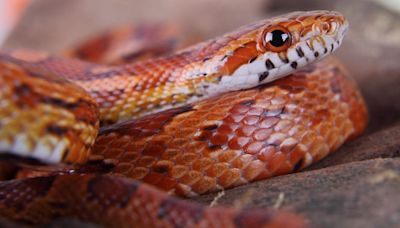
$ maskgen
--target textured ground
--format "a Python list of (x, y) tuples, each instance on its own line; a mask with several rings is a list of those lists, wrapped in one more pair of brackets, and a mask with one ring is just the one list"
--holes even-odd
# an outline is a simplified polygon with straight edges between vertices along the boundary
[[(310, 218), (311, 223), (318, 227), (394, 227), (400, 223), (400, 196), (398, 192), (400, 185), (400, 98), (400, 15), (394, 11), (372, 1), (330, 1), (326, 0), (316, 1), (270, 1), (222, 0), (217, 2), (210, 0), (196, 1), (174, 0), (163, 1), (85, 0), (42, 0), (35, 3), (28, 11), (22, 22), (6, 43), (5, 48), (25, 47), (55, 51), (72, 44), (99, 30), (118, 24), (139, 21), (166, 21), (180, 25), (188, 37), (196, 38), (202, 36), (209, 37), (220, 34), (247, 22), (281, 12), (312, 9), (335, 9), (343, 13), (349, 18), (352, 30), (337, 55), (344, 62), (358, 82), (367, 102), (370, 113), (370, 122), (366, 133), (361, 137), (347, 144), (334, 154), (305, 171), (247, 185), (227, 191), (218, 199), (217, 203), (248, 207), (254, 206), (267, 207), (277, 207), (295, 210)], [(217, 195), (209, 195), (195, 199), (209, 204)], [(61, 221), (56, 226), (68, 226), (69, 222)]]

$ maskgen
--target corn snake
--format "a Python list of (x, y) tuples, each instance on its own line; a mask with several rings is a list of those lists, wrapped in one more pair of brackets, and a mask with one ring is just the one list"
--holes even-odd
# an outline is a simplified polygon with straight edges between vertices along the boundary
[[(17, 100), (1, 106), (0, 151), (32, 157), (48, 163), (66, 162), (79, 164), (35, 179), (24, 179), (2, 184), (0, 188), (0, 210), (3, 215), (33, 223), (43, 223), (53, 216), (76, 216), (110, 226), (148, 225), (169, 226), (247, 226), (260, 224), (267, 225), (303, 225), (298, 217), (289, 213), (277, 212), (269, 214), (265, 211), (249, 213), (227, 209), (206, 209), (197, 205), (186, 206), (193, 209), (185, 210), (182, 202), (174, 200), (148, 187), (119, 178), (123, 176), (149, 183), (173, 194), (191, 196), (224, 189), (277, 175), (299, 170), (322, 158), (340, 146), (348, 138), (360, 134), (365, 127), (367, 116), (363, 101), (354, 84), (346, 75), (345, 70), (333, 60), (312, 65), (308, 64), (334, 51), (339, 45), (347, 28), (347, 22), (339, 13), (323, 11), (298, 12), (254, 23), (224, 36), (193, 46), (168, 56), (115, 66), (109, 66), (52, 56), (16, 52), (0, 55), (1, 84), (14, 87), (1, 87), (1, 100)], [(72, 195), (70, 198), (88, 205), (86, 210), (106, 213), (95, 216), (76, 212), (77, 208), (61, 200), (60, 191), (65, 190), (69, 196), (74, 188), (81, 189), (77, 194), (86, 194), (82, 199)], [(12, 189), (41, 198), (37, 201), (15, 200), (8, 194)], [(21, 134), (15, 139), (16, 129), (36, 129), (29, 138)], [(16, 116), (9, 113), (11, 104), (14, 110), (33, 110)], [(51, 208), (34, 217), (36, 206)], [(26, 176), (39, 176), (48, 171), (40, 170)], [(180, 221), (177, 214), (186, 212), (185, 221)], [(114, 183), (115, 189), (107, 190), (107, 183)], [(151, 206), (140, 212), (139, 205), (145, 207), (144, 202)], [(97, 173), (106, 173), (117, 177), (101, 176)], [(74, 181), (80, 187), (68, 187)], [(125, 211), (136, 211), (128, 217)], [(102, 127), (98, 134), (99, 116)], [(37, 116), (46, 116), (35, 123)], [(137, 194), (148, 200), (131, 196)], [(17, 208), (8, 210), (4, 205)], [(119, 217), (113, 220), (111, 214)], [(110, 200), (104, 196), (115, 197)]]

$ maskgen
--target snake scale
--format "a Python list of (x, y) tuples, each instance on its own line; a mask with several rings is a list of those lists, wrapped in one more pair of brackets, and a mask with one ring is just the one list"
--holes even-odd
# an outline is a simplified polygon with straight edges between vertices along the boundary
[[(242, 27), (231, 33), (158, 57), (147, 57), (136, 61), (125, 59), (115, 61), (115, 48), (101, 50), (103, 39), (90, 43), (71, 53), (69, 58), (28, 51), (4, 52), (0, 54), (0, 151), (3, 155), (2, 166), (10, 162), (17, 164), (19, 170), (13, 179), (0, 182), (0, 216), (28, 224), (45, 224), (57, 218), (74, 218), (106, 226), (125, 227), (303, 227), (308, 225), (302, 216), (290, 212), (261, 209), (239, 209), (223, 207), (208, 207), (176, 198), (172, 195), (189, 197), (221, 190), (263, 179), (300, 170), (321, 159), (342, 145), (345, 141), (362, 133), (367, 123), (367, 111), (363, 100), (354, 82), (343, 67), (334, 59), (313, 63), (337, 49), (348, 28), (348, 22), (340, 13), (328, 11), (293, 12)], [(104, 52), (102, 58), (95, 58), (96, 52)]]

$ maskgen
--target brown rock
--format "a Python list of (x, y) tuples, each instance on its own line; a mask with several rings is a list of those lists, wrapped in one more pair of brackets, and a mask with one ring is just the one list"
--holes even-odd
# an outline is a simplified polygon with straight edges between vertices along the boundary
[(308, 168), (308, 170), (317, 169), (335, 165), (339, 164), (348, 163), (354, 161), (359, 161), (377, 158), (384, 158), (399, 157), (400, 153), (400, 124), (395, 124), (393, 127), (389, 127), (384, 130), (368, 134), (366, 134), (359, 138), (347, 143), (341, 148), (320, 162)]
[[(224, 195), (217, 200), (217, 204), (231, 205), (243, 207), (262, 207), (266, 208), (275, 207), (293, 210), (309, 218), (313, 227), (396, 227), (400, 222), (400, 209), (398, 189), (400, 188), (400, 159), (374, 159), (369, 161), (356, 162), (305, 172), (283, 176), (250, 184), (225, 191)], [(195, 200), (205, 203), (211, 203), (217, 195), (213, 194), (199, 197)]]

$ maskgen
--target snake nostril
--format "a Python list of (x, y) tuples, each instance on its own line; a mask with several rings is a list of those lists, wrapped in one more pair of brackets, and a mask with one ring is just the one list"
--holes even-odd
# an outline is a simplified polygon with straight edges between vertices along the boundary
[(321, 24), (321, 29), (324, 33), (328, 33), (331, 27), (329, 23), (326, 22)]

